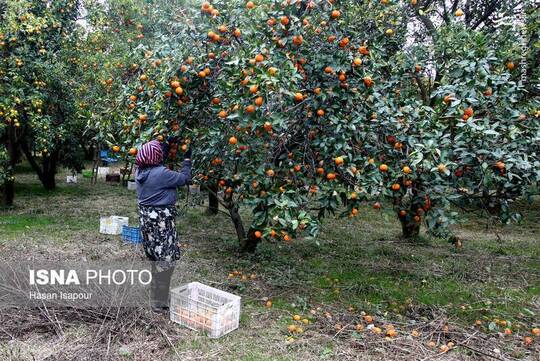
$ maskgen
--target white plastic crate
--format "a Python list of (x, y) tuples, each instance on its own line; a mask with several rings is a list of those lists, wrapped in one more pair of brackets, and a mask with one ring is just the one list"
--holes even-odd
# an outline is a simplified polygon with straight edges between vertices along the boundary
[(136, 182), (134, 181), (128, 181), (127, 184), (127, 189), (130, 190), (135, 190), (137, 189), (136, 184)]
[(100, 217), (100, 233), (105, 234), (118, 235), (122, 233), (122, 228), (124, 225), (128, 226), (129, 222), (129, 217), (112, 216), (110, 217)]
[(200, 185), (190, 185), (189, 188), (189, 192), (192, 193), (200, 193)]
[(105, 178), (110, 172), (110, 168), (108, 167), (98, 167), (97, 173), (98, 177), (103, 178)]
[(170, 320), (193, 330), (206, 332), (210, 338), (218, 338), (238, 328), (239, 324), (241, 297), (232, 294), (197, 282), (192, 282), (171, 290), (170, 313)]
[(70, 184), (73, 183), (73, 184), (77, 183), (77, 176), (75, 175), (71, 176), (66, 176), (66, 183)]

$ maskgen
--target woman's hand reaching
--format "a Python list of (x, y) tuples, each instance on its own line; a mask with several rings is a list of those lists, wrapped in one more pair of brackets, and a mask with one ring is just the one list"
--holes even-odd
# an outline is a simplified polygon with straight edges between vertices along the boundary
[(190, 143), (188, 147), (188, 149), (184, 154), (184, 159), (186, 160), (190, 160), (192, 156), (192, 143)]

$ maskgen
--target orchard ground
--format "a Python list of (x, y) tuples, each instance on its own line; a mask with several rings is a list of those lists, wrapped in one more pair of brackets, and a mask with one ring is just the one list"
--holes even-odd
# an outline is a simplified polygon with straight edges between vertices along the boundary
[[(69, 310), (49, 310), (55, 321), (46, 320), (43, 310), (11, 310), (0, 314), (0, 359), (19, 360), (154, 360), (208, 360), (268, 360), (357, 359), (367, 360), (498, 359), (540, 359), (540, 337), (532, 335), (531, 328), (539, 327), (540, 301), (540, 202), (537, 198), (533, 204), (521, 204), (525, 217), (523, 223), (504, 227), (486, 223), (486, 219), (474, 218), (454, 229), (464, 244), (459, 250), (449, 243), (424, 236), (417, 243), (406, 243), (400, 239), (400, 225), (391, 212), (387, 216), (366, 206), (355, 219), (326, 219), (321, 236), (317, 240), (299, 239), (289, 244), (263, 242), (255, 255), (240, 255), (237, 250), (237, 239), (229, 219), (225, 215), (206, 216), (204, 206), (187, 206), (178, 219), (178, 227), (186, 252), (175, 274), (174, 285), (196, 280), (243, 296), (240, 329), (216, 341), (190, 331), (144, 309), (123, 314), (121, 318), (77, 317)], [(116, 237), (99, 234), (99, 216), (114, 215), (129, 216), (132, 223), (137, 220), (135, 192), (99, 181), (95, 186), (89, 184), (89, 179), (80, 177), (78, 185), (65, 185), (65, 174), (58, 174), (59, 187), (54, 191), (44, 191), (34, 174), (24, 165), (17, 169), (16, 208), (0, 212), (0, 257), (74, 260), (87, 259), (112, 260), (133, 257), (134, 249)], [(286, 328), (292, 324), (302, 326), (304, 333), (295, 333), (293, 343)], [(291, 320), (295, 313), (311, 321), (306, 325)], [(371, 315), (382, 333), (376, 334), (367, 321)], [(384, 338), (391, 324), (398, 335)], [(455, 346), (443, 354), (441, 347), (450, 341)], [(248, 279), (228, 276), (235, 271), (241, 271)], [(532, 343), (527, 346), (525, 337), (531, 336)], [(272, 307), (265, 306), (267, 299), (272, 301)], [(504, 336), (505, 327), (513, 332)], [(183, 208), (185, 199), (178, 203)]]

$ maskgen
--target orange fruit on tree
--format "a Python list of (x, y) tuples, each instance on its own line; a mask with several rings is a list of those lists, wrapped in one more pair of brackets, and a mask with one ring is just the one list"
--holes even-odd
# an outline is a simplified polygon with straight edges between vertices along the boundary
[(255, 5), (252, 1), (248, 1), (246, 4), (246, 8), (251, 9), (252, 9), (256, 6)]
[(360, 66), (362, 64), (362, 60), (359, 58), (355, 58), (353, 61), (354, 66)]
[(402, 173), (409, 174), (412, 172), (412, 171), (410, 167), (406, 166), (404, 166), (402, 170), (404, 172)]
[(511, 61), (507, 62), (506, 65), (507, 69), (511, 71), (515, 68), (515, 64)]
[(276, 174), (275, 173), (273, 169), (270, 169), (266, 170), (266, 175), (270, 177), (272, 177)]
[(388, 166), (386, 164), (382, 164), (379, 166), (379, 170), (382, 172), (387, 172), (388, 170)]
[(327, 174), (326, 177), (328, 180), (332, 180), (336, 179), (336, 174), (332, 172), (331, 172)]
[(368, 55), (369, 53), (368, 47), (366, 46), (360, 46), (358, 49), (359, 53), (363, 55)]
[(257, 54), (255, 57), (256, 62), (262, 62), (264, 60), (264, 56), (261, 54)]
[(180, 82), (176, 80), (173, 81), (172, 80), (170, 84), (172, 89), (176, 89), (176, 88), (180, 87)]
[(178, 86), (175, 90), (175, 93), (178, 95), (182, 95), (183, 93), (183, 88), (179, 86), (179, 88)]
[(377, 210), (381, 209), (381, 204), (379, 202), (375, 202), (373, 206), (373, 208)]
[(277, 68), (273, 67), (271, 67), (268, 69), (268, 73), (272, 76), (274, 76), (277, 72)]
[(343, 38), (339, 43), (339, 47), (343, 48), (348, 45), (350, 41), (349, 38), (345, 37), (347, 38)]
[(215, 96), (212, 100), (212, 104), (215, 105), (219, 105), (221, 102), (220, 98), (216, 97)]
[(147, 81), (148, 80), (148, 76), (146, 74), (142, 74), (139, 79), (140, 79), (141, 82)]
[(293, 36), (293, 44), (299, 46), (302, 44), (303, 40), (303, 39), (302, 35), (297, 35)]
[(367, 76), (363, 78), (364, 85), (367, 87), (371, 87), (373, 85), (373, 81), (371, 77)]
[(398, 183), (394, 183), (391, 187), (393, 191), (399, 191), (401, 187)]
[(534, 328), (530, 331), (534, 334), (532, 335), (539, 336), (540, 336), (540, 328)]
[(137, 100), (137, 96), (135, 95), (131, 95), (130, 98), (131, 101), (134, 102)]
[(407, 214), (408, 213), (404, 210), (400, 210), (399, 213), (398, 213), (400, 217), (405, 217)]
[(255, 238), (260, 238), (262, 237), (262, 233), (259, 231), (255, 231), (254, 234)]
[(344, 162), (344, 161), (343, 157), (339, 156), (340, 157), (336, 157), (334, 160), (335, 164), (338, 166), (342, 165)]
[(474, 112), (473, 108), (471, 107), (469, 107), (464, 110), (464, 114), (468, 116), (469, 117), (473, 116)]
[(133, 147), (129, 149), (128, 154), (132, 156), (135, 156), (137, 153), (137, 149)]
[(318, 95), (321, 93), (321, 88), (315, 88), (314, 91), (315, 94)]
[(325, 113), (323, 109), (318, 109), (316, 113), (317, 115), (321, 117), (324, 116)]
[(297, 102), (299, 102), (303, 100), (303, 94), (298, 92), (294, 94), (294, 100)]
[(254, 113), (255, 111), (256, 110), (254, 105), (251, 104), (247, 106), (246, 107), (245, 109), (247, 113)]
[(333, 68), (329, 66), (328, 66), (324, 68), (324, 72), (327, 74), (329, 74), (333, 73)]
[(276, 20), (273, 18), (271, 18), (267, 20), (267, 24), (270, 26), (274, 26), (276, 24)]
[(443, 100), (447, 105), (450, 104), (453, 99), (453, 96), (451, 95), (446, 95)]
[(241, 32), (240, 29), (236, 28), (233, 33), (234, 36), (238, 38), (239, 37), (241, 36)]
[(120, 147), (116, 145), (112, 147), (112, 151), (116, 153), (120, 151)]
[(227, 111), (223, 110), (221, 110), (218, 114), (219, 117), (222, 118), (226, 118), (228, 115)]
[(445, 173), (447, 169), (446, 165), (444, 164), (439, 164), (437, 168), (440, 174), (441, 173)]
[(272, 124), (269, 122), (265, 122), (263, 128), (264, 126), (264, 129), (268, 132), (272, 131)]
[(282, 25), (286, 26), (286, 25), (290, 24), (288, 23), (290, 22), (288, 17), (286, 16), (282, 16), (280, 21)]
[(258, 89), (258, 85), (253, 85), (249, 88), (249, 92), (252, 94), (253, 94), (257, 93)]
[(258, 106), (262, 106), (263, 102), (263, 97), (257, 97), (255, 100), (255, 104)]
[(331, 17), (332, 19), (336, 19), (340, 17), (341, 15), (340, 11), (338, 10), (333, 10), (331, 13)]
[(238, 141), (236, 137), (232, 136), (229, 139), (229, 144), (234, 145), (236, 145)]

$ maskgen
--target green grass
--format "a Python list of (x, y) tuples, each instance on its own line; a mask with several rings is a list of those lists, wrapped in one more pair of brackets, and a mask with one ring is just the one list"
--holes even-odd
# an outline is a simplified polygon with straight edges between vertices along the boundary
[[(486, 229), (484, 220), (472, 218), (454, 229), (463, 241), (463, 249), (457, 250), (449, 243), (423, 235), (421, 242), (407, 243), (400, 239), (400, 224), (392, 217), (368, 208), (354, 219), (326, 219), (321, 236), (317, 240), (299, 239), (289, 244), (263, 242), (254, 255), (239, 254), (235, 234), (229, 219), (222, 214), (213, 217), (205, 216), (203, 207), (191, 207), (177, 219), (181, 242), (189, 243), (180, 277), (183, 281), (196, 280), (215, 285), (241, 295), (244, 307), (240, 329), (234, 337), (213, 341), (198, 337), (188, 337), (177, 346), (199, 355), (228, 341), (227, 348), (239, 350), (224, 355), (221, 359), (242, 360), (276, 360), (297, 359), (298, 355), (317, 355), (317, 359), (332, 358), (338, 348), (333, 342), (319, 340), (313, 350), (276, 347), (286, 338), (285, 329), (293, 313), (308, 314), (314, 308), (330, 309), (342, 317), (359, 317), (347, 314), (350, 306), (393, 322), (427, 322), (437, 315), (443, 315), (460, 327), (470, 327), (478, 318), (488, 324), (493, 318), (511, 321), (516, 333), (538, 324), (537, 316), (540, 312), (540, 250), (538, 246), (540, 210), (540, 201), (531, 204), (519, 203), (525, 217), (521, 224), (505, 226), (492, 224)], [(98, 234), (100, 215), (128, 215), (134, 224), (138, 222), (134, 192), (101, 182), (94, 186), (81, 176), (79, 185), (69, 186), (59, 181), (57, 190), (46, 192), (25, 167), (17, 178), (16, 208), (0, 212), (0, 239), (5, 254), (26, 256), (29, 247), (45, 257), (61, 251), (62, 257), (77, 259), (83, 256), (94, 259), (121, 258), (133, 251), (122, 243), (117, 238)], [(256, 281), (231, 280), (226, 277), (234, 270), (257, 275)], [(263, 306), (267, 298), (272, 299), (274, 305), (270, 311)], [(244, 212), (244, 220), (251, 216)]]
[(18, 235), (33, 229), (38, 229), (42, 230), (50, 226), (54, 226), (56, 222), (52, 218), (42, 215), (11, 215), (3, 217), (0, 221), (0, 225), (4, 235)]

